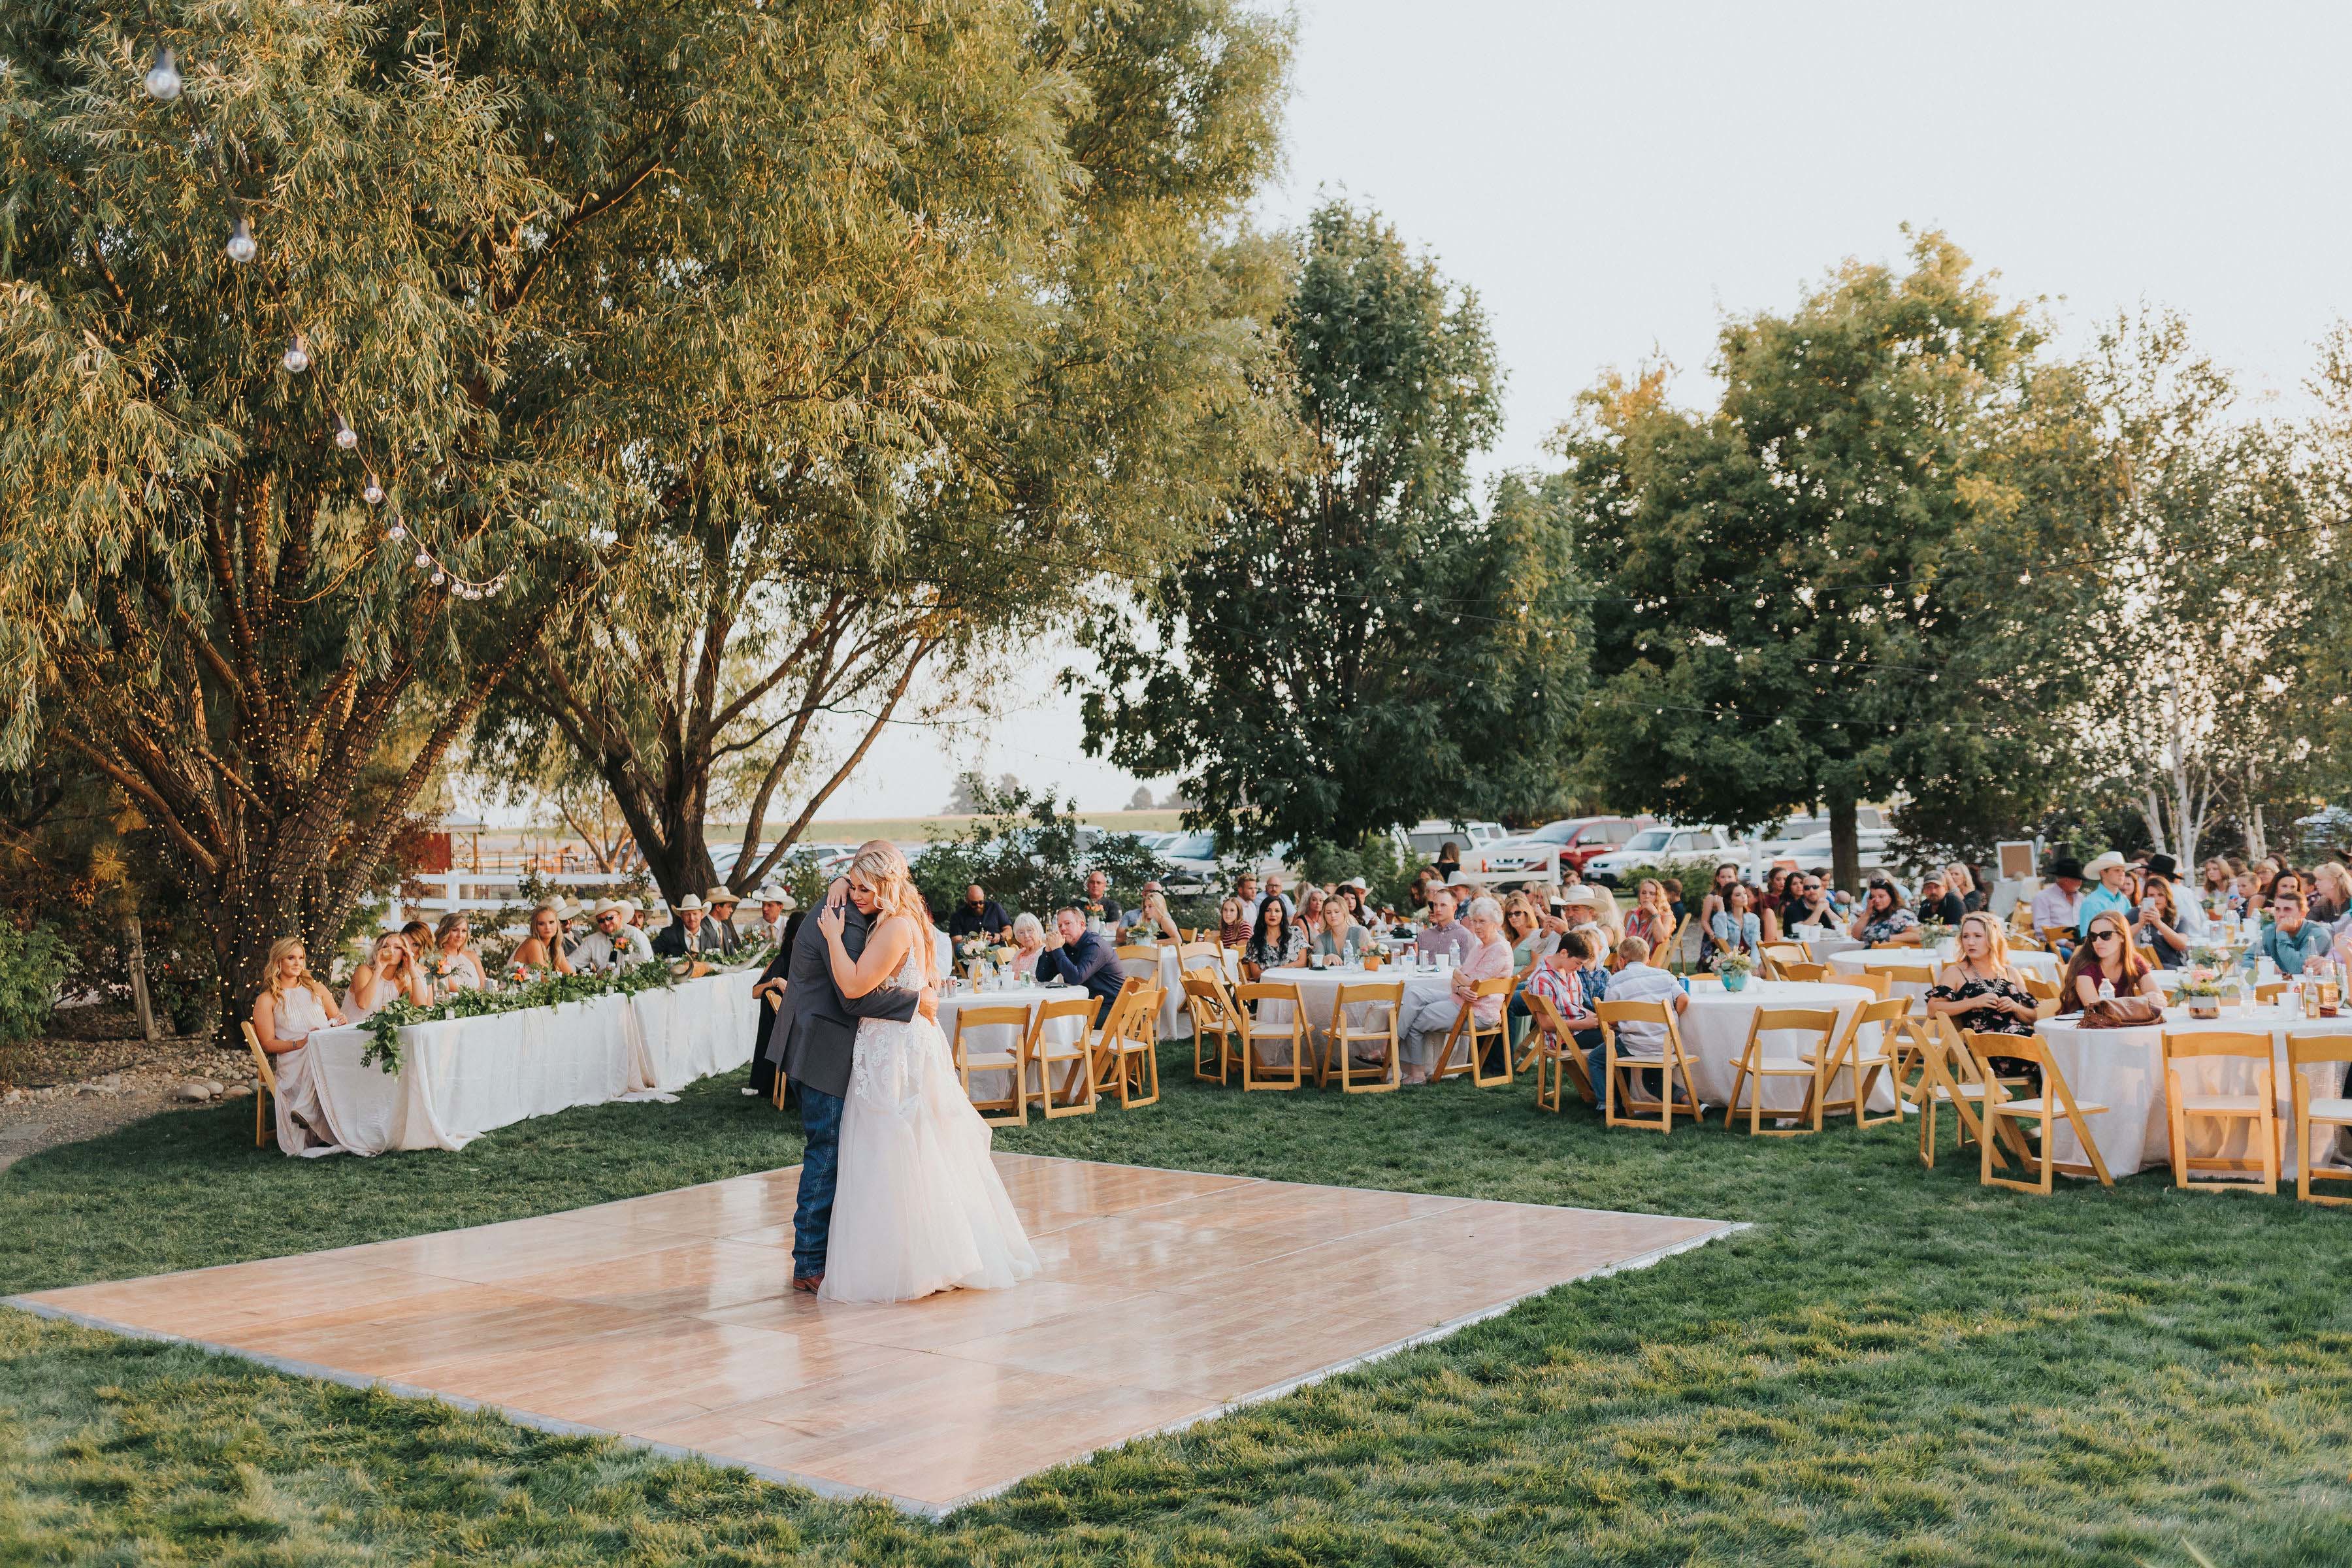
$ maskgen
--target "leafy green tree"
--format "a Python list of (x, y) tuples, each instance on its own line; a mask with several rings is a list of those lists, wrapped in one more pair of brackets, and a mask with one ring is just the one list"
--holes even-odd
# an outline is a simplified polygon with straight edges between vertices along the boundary
[(1763, 313), (1727, 323), (1719, 340), (1720, 406), (1687, 414), (1666, 405), (1662, 374), (1605, 382), (1559, 438), (1599, 596), (1594, 608), (1595, 700), (1583, 720), (1589, 774), (1618, 805), (1747, 828), (1820, 802), (1831, 816), (1835, 875), (1850, 884), (1857, 875), (1857, 804), (1944, 767), (1972, 728), (2008, 729), (2036, 702), (1992, 632), (2015, 612), (2017, 520), (1986, 504), (1983, 451), (1994, 413), (2015, 399), (2040, 334), (2025, 308), (2002, 303), (1957, 246), (1934, 232), (1914, 238), (1908, 271), (1848, 262), (1787, 317)]
[(1046, 919), (1054, 910), (1079, 901), (1089, 872), (1101, 868), (1108, 878), (1111, 894), (1125, 909), (1139, 905), (1143, 883), (1164, 874), (1164, 865), (1132, 834), (1088, 835), (1076, 815), (1074, 800), (1056, 805), (1051, 795), (1013, 784), (1000, 790), (977, 782), (979, 816), (950, 834), (934, 826), (931, 846), (912, 863), (913, 879), (941, 925), (972, 884), (980, 885), (1012, 914), (1025, 910)]
[(1379, 216), (1333, 203), (1315, 213), (1300, 242), (1296, 279), (1277, 324), (1295, 411), (1295, 453), (1254, 473), (1194, 554), (1158, 578), (1136, 607), (1114, 606), (1092, 621), (1085, 637), (1099, 665), (1084, 685), (1088, 748), (1142, 775), (1179, 774), (1189, 822), (1244, 847), (1319, 839), (1346, 844), (1425, 816), (1488, 816), (1499, 802), (1547, 787), (1562, 767), (1584, 655), (1563, 493), (1558, 486), (1516, 475), (1503, 479), (1483, 520), (1472, 504), (1469, 460), (1491, 441), (1499, 419), (1494, 348), (1475, 297), (1452, 289), (1429, 258), (1414, 257)]

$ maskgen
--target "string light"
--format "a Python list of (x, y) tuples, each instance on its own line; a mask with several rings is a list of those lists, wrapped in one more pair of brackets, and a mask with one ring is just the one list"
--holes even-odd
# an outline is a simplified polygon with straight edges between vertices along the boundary
[(242, 264), (253, 260), (257, 251), (257, 245), (252, 234), (248, 221), (242, 216), (234, 220), (231, 235), (225, 247), (226, 255), (232, 261)]
[(429, 552), (420, 550), (415, 559), (415, 564), (420, 569), (433, 566), (433, 561)]
[(403, 523), (396, 521), (390, 525), (386, 532), (387, 540), (397, 544), (407, 537), (407, 531)]
[(358, 435), (338, 410), (332, 414), (333, 442), (338, 447), (346, 450), (355, 448), (358, 443)]
[[(371, 471), (362, 492), (362, 499), (370, 507), (379, 504), (384, 500), (385, 492), (376, 474)], [(403, 531), (396, 523), (393, 537), (397, 538)]]
[(293, 333), (283, 353), (281, 362), (286, 371), (291, 374), (300, 374), (308, 369), (311, 361), (304, 335), (299, 331)]
[(144, 75), (145, 90), (155, 100), (167, 102), (176, 100), (181, 94), (184, 84), (173, 50), (167, 46), (159, 47), (149, 70)]

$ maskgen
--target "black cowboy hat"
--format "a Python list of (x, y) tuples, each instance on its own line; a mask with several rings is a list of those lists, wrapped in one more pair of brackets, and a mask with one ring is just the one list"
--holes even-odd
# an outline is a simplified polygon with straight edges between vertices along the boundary
[(2073, 857), (2059, 857), (2052, 862), (2048, 874), (2053, 880), (2063, 879), (2082, 879), (2084, 873), (2083, 864)]

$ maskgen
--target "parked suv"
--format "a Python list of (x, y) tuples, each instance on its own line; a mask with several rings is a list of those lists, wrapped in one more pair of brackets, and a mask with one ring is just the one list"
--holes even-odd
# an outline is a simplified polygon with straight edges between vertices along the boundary
[(1489, 842), (1465, 857), (1465, 866), (1501, 884), (1557, 881), (1563, 867), (1581, 868), (1591, 860), (1624, 845), (1638, 831), (1652, 825), (1652, 819), (1619, 816), (1590, 816), (1555, 821), (1532, 831)]
[(1624, 871), (1662, 861), (1706, 858), (1720, 861), (1738, 861), (1740, 858), (1733, 839), (1719, 827), (1654, 825), (1634, 834), (1622, 847), (1592, 858), (1582, 868), (1587, 879), (1614, 888)]

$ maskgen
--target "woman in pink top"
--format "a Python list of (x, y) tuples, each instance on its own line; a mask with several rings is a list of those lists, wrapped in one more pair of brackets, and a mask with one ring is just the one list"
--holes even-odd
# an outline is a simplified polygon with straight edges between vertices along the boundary
[[(1404, 1084), (1428, 1082), (1464, 1002), (1470, 1002), (1473, 984), (1478, 981), (1510, 976), (1514, 971), (1510, 944), (1504, 938), (1501, 909), (1493, 898), (1481, 897), (1473, 900), (1464, 921), (1475, 942), (1466, 956), (1454, 968), (1451, 1002), (1434, 1002), (1423, 1007), (1410, 1024), (1401, 1052)], [(1493, 1027), (1501, 1021), (1506, 996), (1493, 995), (1475, 999), (1473, 1017), (1480, 1026)]]

